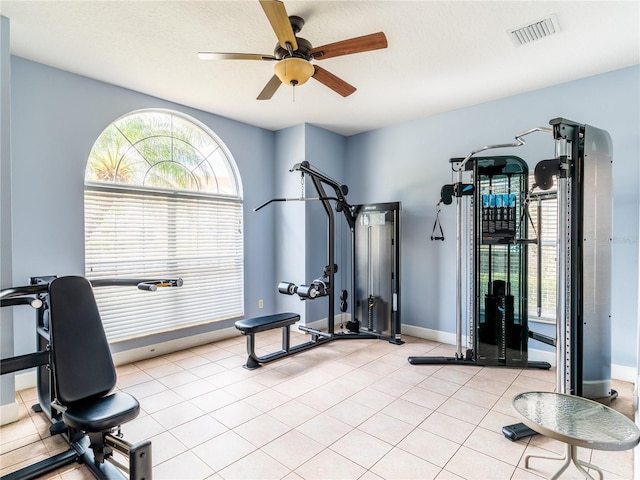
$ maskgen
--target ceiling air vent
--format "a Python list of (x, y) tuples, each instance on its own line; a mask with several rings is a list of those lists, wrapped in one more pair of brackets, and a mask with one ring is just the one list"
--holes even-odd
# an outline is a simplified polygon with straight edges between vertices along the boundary
[(509, 35), (516, 46), (520, 46), (547, 37), (556, 33), (560, 32), (560, 27), (557, 18), (555, 14), (551, 14), (550, 16), (523, 26), (508, 30)]

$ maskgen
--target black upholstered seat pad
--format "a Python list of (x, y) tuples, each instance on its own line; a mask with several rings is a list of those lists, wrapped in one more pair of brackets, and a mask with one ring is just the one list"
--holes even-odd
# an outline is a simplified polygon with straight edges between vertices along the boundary
[(79, 430), (92, 432), (97, 431), (105, 431), (122, 424), (136, 417), (139, 412), (139, 402), (132, 396), (124, 392), (117, 392), (105, 397), (99, 398), (93, 398), (85, 402), (80, 402), (73, 404), (67, 408), (63, 415), (63, 421), (68, 425)]
[(293, 313), (280, 313), (267, 316), (257, 317), (239, 320), (235, 323), (236, 328), (245, 333), (255, 333), (293, 324), (300, 320), (299, 314)]

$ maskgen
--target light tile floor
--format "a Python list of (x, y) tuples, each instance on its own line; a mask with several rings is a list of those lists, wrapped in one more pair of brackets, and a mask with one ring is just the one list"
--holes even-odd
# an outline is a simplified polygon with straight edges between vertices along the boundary
[[(501, 434), (502, 426), (518, 422), (510, 402), (517, 393), (530, 390), (553, 391), (555, 383), (554, 371), (451, 365), (409, 365), (408, 355), (451, 356), (455, 347), (405, 336), (402, 347), (378, 340), (340, 340), (263, 366), (253, 372), (242, 368), (246, 360), (244, 336), (230, 339), (118, 367), (118, 388), (137, 396), (142, 408), (139, 417), (123, 426), (124, 437), (132, 442), (150, 438), (153, 446), (153, 474), (155, 479), (469, 479), (543, 479), (558, 468), (558, 461), (531, 460), (531, 469), (524, 470), (524, 455), (532, 453), (563, 453), (563, 444), (538, 435), (512, 443)], [(1, 428), (0, 473), (5, 474), (66, 449), (66, 443), (48, 433), (49, 422), (29, 407), (37, 401), (35, 389), (19, 392), (21, 420)], [(606, 479), (631, 479), (633, 470), (633, 451), (607, 452), (580, 449), (579, 457), (604, 469)], [(613, 382), (620, 395), (611, 405), (631, 417), (633, 413), (633, 384)], [(77, 479), (92, 478), (85, 466), (71, 465), (48, 476), (53, 479)], [(280, 349), (280, 331), (261, 334), (257, 341), (262, 354)], [(572, 468), (561, 477), (569, 479), (583, 478)], [(309, 339), (303, 335), (293, 334), (293, 343)]]

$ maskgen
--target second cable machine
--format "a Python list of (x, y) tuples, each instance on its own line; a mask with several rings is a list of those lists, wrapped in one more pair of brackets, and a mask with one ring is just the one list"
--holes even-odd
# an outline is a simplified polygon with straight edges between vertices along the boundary
[[(458, 364), (527, 367), (548, 369), (552, 366), (546, 362), (532, 362), (528, 360), (528, 340), (529, 336), (527, 298), (527, 225), (528, 165), (516, 155), (477, 157), (478, 153), (492, 149), (518, 147), (524, 145), (523, 137), (537, 131), (549, 133), (550, 129), (537, 127), (518, 134), (514, 143), (485, 146), (471, 152), (467, 157), (451, 159), (452, 169), (456, 174), (456, 182), (442, 187), (440, 203), (451, 204), (455, 197), (457, 210), (456, 307), (456, 351), (453, 357), (433, 356), (415, 356), (407, 358), (410, 364)], [(463, 348), (462, 324), (464, 265), (466, 265), (468, 309), (467, 313), (468, 325), (467, 347)], [(471, 183), (463, 183), (464, 173), (471, 173)], [(442, 236), (432, 236), (432, 240), (445, 240)], [(469, 248), (464, 249), (464, 242), (469, 242)], [(463, 223), (468, 220), (466, 228)], [(437, 217), (434, 232), (438, 222)]]
[[(461, 347), (454, 357), (409, 357), (408, 361), (413, 364), (441, 364), (445, 363), (522, 367), (551, 368), (547, 362), (529, 362), (528, 357), (527, 257), (527, 231), (526, 200), (528, 188), (528, 167), (525, 161), (516, 156), (489, 156), (451, 159), (452, 165), (461, 172), (457, 183), (443, 186), (441, 194), (441, 203), (451, 204), (454, 197), (460, 206), (465, 201), (469, 217), (468, 232), (469, 244), (467, 269), (469, 306), (467, 317), (469, 321), (468, 346), (463, 352)], [(471, 183), (461, 183), (462, 171), (472, 174)], [(458, 328), (459, 342), (461, 346), (461, 328)], [(457, 308), (461, 309), (461, 293)], [(459, 211), (459, 219), (462, 223), (462, 215)]]

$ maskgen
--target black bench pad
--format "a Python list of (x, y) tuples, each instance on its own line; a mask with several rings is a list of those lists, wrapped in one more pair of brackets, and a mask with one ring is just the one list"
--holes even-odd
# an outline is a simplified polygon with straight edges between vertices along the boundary
[(79, 430), (91, 432), (97, 432), (106, 431), (116, 426), (118, 426), (133, 419), (138, 415), (140, 407), (138, 401), (132, 396), (125, 392), (116, 392), (112, 394), (104, 397), (75, 403), (68, 406), (67, 410), (63, 414), (63, 419), (66, 424)]
[(281, 313), (270, 315), (239, 320), (235, 322), (235, 327), (244, 334), (250, 334), (268, 330), (280, 327), (285, 327), (294, 324), (300, 320), (299, 314), (293, 313)]

